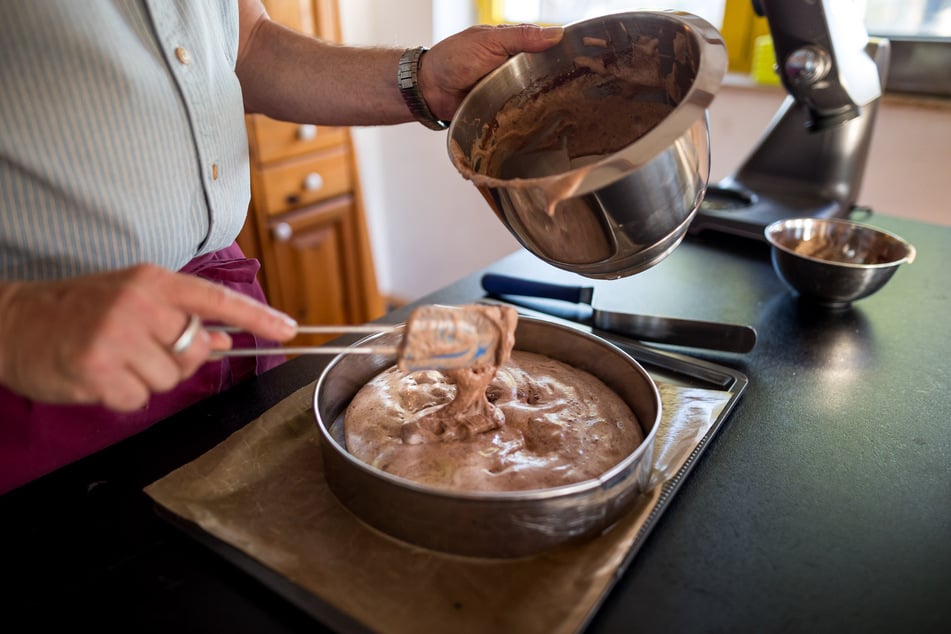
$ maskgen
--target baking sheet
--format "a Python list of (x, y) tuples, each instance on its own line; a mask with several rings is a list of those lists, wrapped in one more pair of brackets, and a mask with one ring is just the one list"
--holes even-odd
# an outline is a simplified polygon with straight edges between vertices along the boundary
[(359, 522), (332, 494), (323, 479), (318, 436), (311, 407), (314, 385), (302, 388), (212, 450), (146, 488), (164, 517), (321, 621), (339, 631), (372, 631), (388, 633), (439, 631), (470, 632), (576, 632), (584, 628), (622, 571), (627, 567), (711, 439), (719, 432), (746, 386), (746, 377), (732, 369), (633, 344), (624, 347), (656, 378), (662, 397), (665, 413), (658, 431), (652, 489), (608, 532), (586, 543), (563, 547), (535, 557), (508, 561), (471, 559), (437, 553), (396, 541)]

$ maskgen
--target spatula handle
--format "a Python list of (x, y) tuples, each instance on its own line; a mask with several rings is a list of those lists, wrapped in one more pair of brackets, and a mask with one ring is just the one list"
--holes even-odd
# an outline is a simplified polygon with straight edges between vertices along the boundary
[(592, 301), (594, 288), (590, 287), (555, 284), (491, 273), (483, 274), (481, 282), (484, 290), (493, 295), (515, 295), (553, 299), (582, 304), (590, 305)]

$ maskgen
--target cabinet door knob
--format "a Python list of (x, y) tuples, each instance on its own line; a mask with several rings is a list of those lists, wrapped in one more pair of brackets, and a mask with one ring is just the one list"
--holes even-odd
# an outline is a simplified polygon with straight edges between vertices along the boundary
[(317, 126), (312, 124), (303, 124), (298, 126), (296, 135), (298, 140), (305, 141), (313, 140), (317, 135)]
[(324, 180), (320, 174), (316, 172), (312, 172), (307, 174), (304, 180), (304, 186), (305, 190), (313, 192), (319, 190), (323, 186)]
[(285, 242), (289, 240), (293, 237), (293, 230), (290, 224), (286, 222), (281, 222), (272, 227), (272, 234), (275, 240), (281, 242)]

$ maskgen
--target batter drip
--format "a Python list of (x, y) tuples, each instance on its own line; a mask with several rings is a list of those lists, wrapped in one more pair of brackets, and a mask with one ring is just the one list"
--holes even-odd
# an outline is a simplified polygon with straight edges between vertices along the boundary
[[(464, 440), (474, 434), (497, 428), (504, 422), (502, 413), (488, 402), (485, 395), (486, 389), (495, 376), (498, 368), (509, 359), (515, 342), (514, 332), (517, 324), (517, 310), (509, 306), (471, 304), (457, 309), (453, 314), (457, 322), (478, 325), (478, 332), (472, 335), (475, 341), (467, 341), (465, 347), (484, 346), (491, 348), (478, 356), (481, 363), (443, 371), (448, 381), (456, 386), (455, 397), (442, 407), (432, 409), (406, 422), (401, 429), (402, 440), (407, 444), (417, 444), (436, 441)], [(419, 355), (437, 356), (442, 348), (453, 347), (439, 344), (442, 337), (421, 331), (420, 336), (404, 340), (404, 349), (413, 347), (424, 349)], [(409, 333), (422, 330), (413, 327), (413, 319), (426, 320), (426, 306), (413, 312), (407, 327)], [(457, 326), (447, 328), (455, 338), (469, 333)], [(406, 371), (401, 363), (398, 369)]]

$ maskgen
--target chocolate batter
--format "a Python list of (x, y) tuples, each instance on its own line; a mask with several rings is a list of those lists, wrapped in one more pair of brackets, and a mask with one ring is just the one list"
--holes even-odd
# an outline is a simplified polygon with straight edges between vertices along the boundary
[(591, 374), (543, 355), (516, 350), (499, 369), (483, 369), (481, 379), (491, 372), (486, 389), (457, 382), (459, 378), (437, 371), (404, 373), (394, 366), (378, 375), (358, 392), (347, 411), (344, 424), (347, 449), (356, 457), (389, 473), (433, 486), (466, 491), (510, 491), (548, 488), (595, 478), (634, 451), (644, 439), (635, 415), (619, 396)]
[[(574, 58), (574, 70), (562, 76), (544, 78), (508, 100), (485, 127), (477, 142), (470, 148), (461, 148), (454, 142), (451, 151), (462, 175), (479, 185), (496, 186), (511, 179), (534, 178), (561, 173), (590, 164), (629, 145), (652, 129), (669, 115), (681, 98), (674, 73), (662, 74), (657, 38), (640, 37), (625, 51), (614, 52), (606, 41), (588, 38), (586, 44), (606, 48), (605, 55)], [(549, 192), (548, 213), (552, 214), (557, 203), (570, 197), (584, 174), (580, 172), (574, 181), (560, 184), (566, 190)], [(678, 58), (687, 54), (679, 51)]]

